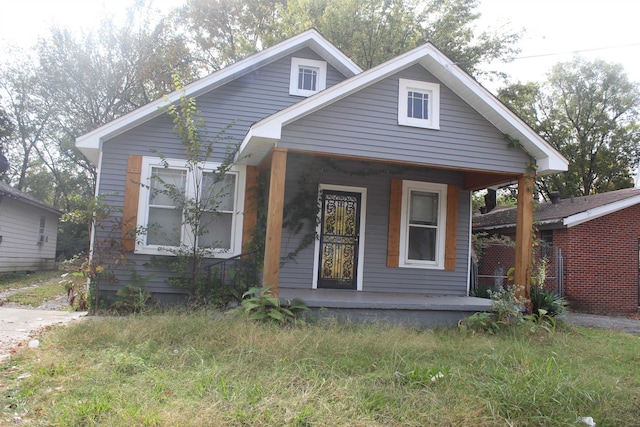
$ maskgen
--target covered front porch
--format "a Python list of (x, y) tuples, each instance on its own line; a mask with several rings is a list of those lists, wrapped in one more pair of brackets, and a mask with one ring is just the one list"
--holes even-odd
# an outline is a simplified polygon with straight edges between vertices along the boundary
[[(530, 269), (533, 210), (533, 185), (534, 173), (502, 174), (489, 171), (465, 170), (448, 170), (462, 178), (449, 185), (449, 196), (441, 200), (453, 214), (447, 223), (444, 250), (444, 265), (434, 270), (398, 268), (397, 259), (397, 248), (391, 247), (392, 239), (384, 240), (379, 237), (382, 233), (397, 234), (392, 218), (394, 213), (388, 202), (399, 196), (398, 190), (391, 185), (389, 200), (378, 199), (384, 203), (370, 210), (372, 216), (380, 213), (383, 218), (377, 222), (385, 227), (378, 226), (373, 235), (367, 235), (367, 242), (374, 238), (379, 248), (386, 251), (387, 261), (380, 257), (381, 253), (371, 244), (365, 252), (367, 263), (363, 267), (376, 270), (377, 289), (360, 285), (352, 291), (321, 289), (306, 276), (318, 274), (317, 266), (301, 277), (307, 278), (294, 286), (289, 286), (280, 280), (282, 265), (283, 217), (287, 172), (287, 157), (293, 151), (275, 147), (257, 170), (269, 176), (269, 185), (265, 242), (263, 278), (262, 283), (271, 287), (274, 294), (287, 297), (293, 292), (313, 306), (338, 309), (355, 308), (361, 309), (428, 310), (433, 307), (433, 311), (443, 310), (473, 312), (485, 309), (490, 304), (480, 304), (480, 310), (474, 308), (474, 300), (461, 300), (459, 288), (448, 294), (445, 284), (455, 277), (456, 284), (465, 286), (469, 277), (468, 264), (468, 232), (464, 228), (467, 224), (470, 213), (468, 206), (457, 210), (457, 203), (469, 203), (469, 191), (507, 182), (518, 182), (518, 218), (516, 244), (515, 283), (522, 284), (518, 291), (521, 297), (528, 297), (528, 288)], [(413, 274), (414, 283), (401, 290), (391, 284), (409, 272)], [(346, 161), (377, 162), (373, 159), (361, 157), (331, 156)], [(418, 289), (416, 283), (421, 282), (428, 276), (432, 282), (429, 288)], [(446, 170), (432, 165), (405, 164), (405, 166), (419, 166), (428, 170)], [(370, 183), (372, 193), (386, 184)], [(361, 242), (364, 238), (365, 232), (356, 237)], [(303, 153), (314, 158), (318, 153)], [(375, 181), (374, 177), (367, 177), (367, 181)], [(439, 277), (439, 282), (433, 282), (434, 277)], [(459, 196), (458, 189), (466, 195)], [(301, 284), (308, 281), (308, 288)], [(349, 175), (350, 180), (358, 179)], [(395, 221), (396, 229), (400, 221)], [(464, 213), (458, 218), (458, 212)]]

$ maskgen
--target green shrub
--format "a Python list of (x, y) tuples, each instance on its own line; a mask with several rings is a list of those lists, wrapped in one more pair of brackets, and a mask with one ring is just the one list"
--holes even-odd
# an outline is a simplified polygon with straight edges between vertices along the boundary
[(254, 287), (250, 289), (243, 294), (243, 299), (239, 309), (245, 313), (251, 320), (266, 321), (274, 321), (282, 324), (294, 322), (304, 312), (310, 310), (302, 299), (298, 298), (287, 300), (274, 296), (271, 291), (272, 286), (268, 286), (260, 288)]

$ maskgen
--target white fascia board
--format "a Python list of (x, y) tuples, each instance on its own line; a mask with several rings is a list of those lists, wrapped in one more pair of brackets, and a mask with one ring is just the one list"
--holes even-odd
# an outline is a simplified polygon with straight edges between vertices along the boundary
[(592, 209), (573, 215), (566, 217), (563, 221), (563, 225), (569, 228), (583, 223), (615, 212), (635, 205), (640, 203), (640, 196), (635, 196), (615, 202), (596, 208)]
[(249, 165), (257, 166), (277, 144), (279, 138), (267, 138), (254, 136), (250, 130), (245, 137), (238, 150), (234, 158), (234, 164)]
[(312, 29), (300, 35), (304, 35), (308, 34), (314, 36), (309, 38), (309, 46), (324, 59), (335, 68), (347, 77), (351, 77), (358, 74), (362, 73), (363, 70), (354, 62), (341, 51), (323, 37), (315, 30)]
[(104, 125), (76, 139), (76, 147), (93, 163), (97, 165), (103, 142), (129, 130), (163, 113), (166, 106), (179, 100), (181, 96), (195, 97), (221, 86), (226, 83), (274, 61), (307, 45), (333, 66), (348, 77), (358, 74), (362, 71), (357, 65), (316, 31), (312, 29), (304, 32), (211, 74), (188, 85), (183, 90), (175, 91)]
[(432, 48), (429, 55), (424, 57), (421, 64), (495, 126), (510, 137), (518, 140), (525, 151), (535, 158), (538, 166), (538, 174), (542, 175), (566, 171), (568, 167), (568, 162), (561, 154), (492, 94), (472, 77), (460, 68), (441, 52), (429, 43)]

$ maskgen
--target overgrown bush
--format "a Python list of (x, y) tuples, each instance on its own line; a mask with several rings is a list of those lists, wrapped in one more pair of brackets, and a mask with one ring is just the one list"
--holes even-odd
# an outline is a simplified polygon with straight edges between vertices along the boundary
[[(511, 327), (522, 326), (528, 327), (531, 332), (535, 332), (541, 329), (550, 332), (555, 331), (556, 324), (555, 315), (559, 313), (552, 314), (543, 307), (537, 306), (533, 312), (526, 314), (523, 312), (524, 302), (515, 296), (516, 290), (512, 285), (505, 289), (501, 289), (497, 291), (487, 290), (493, 302), (491, 311), (476, 313), (459, 321), (458, 326), (461, 331), (482, 332), (495, 333)], [(532, 296), (544, 295), (549, 296), (552, 294), (537, 286), (532, 287)], [(543, 298), (546, 304), (552, 306), (557, 309), (557, 303), (546, 302), (546, 298)], [(560, 307), (565, 308), (561, 303)], [(536, 290), (534, 294), (534, 287)]]
[(549, 316), (554, 317), (565, 312), (566, 310), (566, 300), (554, 292), (550, 291), (543, 287), (535, 285), (531, 287), (530, 292), (531, 310), (533, 314), (538, 314), (544, 309), (544, 314)]

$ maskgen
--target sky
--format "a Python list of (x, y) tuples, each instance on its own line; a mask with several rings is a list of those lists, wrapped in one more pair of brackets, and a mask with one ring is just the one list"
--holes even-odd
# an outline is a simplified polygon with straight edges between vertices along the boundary
[[(503, 27), (512, 30), (526, 30), (518, 46), (523, 50), (511, 64), (494, 64), (490, 67), (509, 73), (512, 82), (543, 81), (548, 72), (555, 63), (570, 61), (576, 52), (590, 60), (598, 58), (608, 61), (622, 64), (631, 81), (640, 82), (640, 32), (637, 27), (640, 10), (640, 0), (479, 0), (480, 6), (478, 10), (482, 16), (478, 23), (478, 30), (489, 28), (498, 29)], [(2, 12), (0, 16), (0, 41), (3, 45), (12, 44), (27, 48), (34, 43), (39, 35), (46, 35), (50, 26), (57, 25), (78, 30), (96, 25), (105, 14), (123, 12), (134, 0), (2, 0)], [(154, 5), (164, 11), (180, 5), (183, 0), (154, 0)], [(494, 92), (500, 84), (496, 82), (482, 81), (485, 86)], [(0, 62), (4, 60), (5, 51), (0, 48)]]

